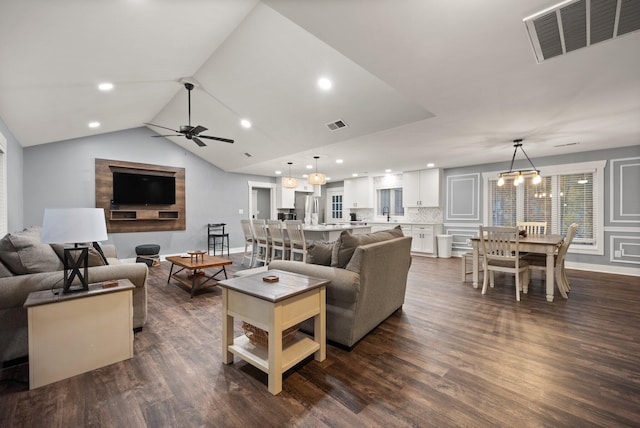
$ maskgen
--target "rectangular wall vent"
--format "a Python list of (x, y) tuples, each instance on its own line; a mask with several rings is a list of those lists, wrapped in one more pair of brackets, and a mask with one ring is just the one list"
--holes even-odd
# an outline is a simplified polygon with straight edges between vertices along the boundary
[(342, 119), (336, 121), (326, 124), (326, 125), (331, 131), (335, 131), (346, 127), (348, 126)]
[(636, 0), (568, 0), (530, 16), (523, 20), (531, 41), (537, 63), (539, 63), (554, 57), (607, 40), (613, 39), (623, 35), (640, 30), (640, 1)]

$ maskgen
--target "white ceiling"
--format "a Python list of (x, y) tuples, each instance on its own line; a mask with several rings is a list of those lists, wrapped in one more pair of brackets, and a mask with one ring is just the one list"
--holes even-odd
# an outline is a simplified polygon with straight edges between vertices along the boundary
[[(287, 171), (287, 162), (293, 162), (293, 175), (300, 175), (318, 154), (320, 170), (336, 181), (356, 173), (379, 173), (388, 168), (398, 171), (424, 168), (429, 161), (443, 168), (511, 160), (513, 138), (522, 138), (531, 158), (640, 144), (640, 31), (537, 64), (522, 19), (555, 3), (543, 0), (479, 1), (307, 0), (109, 0), (1, 0), (0, 5), (0, 116), (24, 147), (141, 126), (146, 121), (176, 129), (187, 122), (187, 92), (179, 81), (186, 76), (198, 84), (192, 95), (192, 123), (210, 128), (204, 134), (235, 139), (234, 145), (209, 140), (203, 149), (182, 137), (171, 140), (226, 171), (273, 176), (275, 170)], [(330, 92), (320, 91), (315, 82), (324, 75), (334, 82)], [(116, 88), (107, 94), (96, 90), (97, 83), (111, 80)], [(325, 125), (340, 118), (350, 126), (331, 132)], [(255, 125), (249, 130), (240, 127), (239, 120), (246, 117)], [(96, 119), (102, 126), (91, 130), (86, 124)], [(149, 127), (149, 134), (163, 133), (161, 129)]]

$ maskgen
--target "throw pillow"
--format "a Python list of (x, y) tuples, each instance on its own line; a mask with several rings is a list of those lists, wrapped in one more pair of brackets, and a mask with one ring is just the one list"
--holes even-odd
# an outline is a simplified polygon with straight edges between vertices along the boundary
[(4, 278), (14, 276), (14, 275), (0, 260), (0, 278)]
[(100, 255), (102, 259), (104, 265), (108, 265), (109, 264), (107, 259), (99, 243), (97, 242), (93, 242), (93, 247)]
[[(106, 265), (102, 257), (98, 251), (90, 244), (86, 243), (81, 243), (80, 246), (88, 246), (88, 267), (98, 266), (102, 266)], [(64, 259), (64, 252), (65, 244), (51, 244), (51, 246), (61, 261), (65, 260)]]
[(335, 244), (332, 255), (331, 266), (334, 267), (345, 268), (349, 262), (357, 246), (379, 242), (405, 236), (402, 232), (401, 226), (396, 226), (395, 228), (361, 235), (354, 235), (347, 231), (343, 231)]
[(62, 261), (57, 256), (50, 245), (41, 243), (40, 240), (39, 230), (27, 229), (22, 232), (6, 234), (0, 241), (0, 259), (5, 265), (10, 270), (15, 274), (23, 274), (47, 272), (55, 271), (63, 269)]
[(312, 264), (320, 265), (329, 266), (331, 265), (332, 253), (334, 245), (331, 243), (319, 242), (315, 242), (307, 247), (307, 263)]

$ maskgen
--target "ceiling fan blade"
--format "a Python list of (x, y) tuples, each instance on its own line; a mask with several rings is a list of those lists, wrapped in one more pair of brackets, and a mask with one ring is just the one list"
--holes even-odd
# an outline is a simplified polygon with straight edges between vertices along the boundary
[(229, 139), (218, 137), (209, 136), (201, 135), (197, 136), (200, 138), (202, 138), (209, 139), (219, 141), (228, 143), (233, 144), (235, 140)]
[(205, 147), (206, 145), (205, 143), (201, 141), (198, 137), (194, 136), (193, 135), (192, 139), (197, 145), (201, 147)]
[(208, 129), (202, 126), (199, 125), (192, 128), (190, 132), (197, 135), (198, 134), (202, 132), (207, 130)]
[(168, 137), (179, 136), (184, 137), (184, 134), (167, 134), (165, 135), (152, 135), (152, 137)]
[(180, 132), (180, 131), (170, 128), (163, 126), (150, 123), (143, 123), (146, 125), (157, 127), (169, 130), (175, 132)]

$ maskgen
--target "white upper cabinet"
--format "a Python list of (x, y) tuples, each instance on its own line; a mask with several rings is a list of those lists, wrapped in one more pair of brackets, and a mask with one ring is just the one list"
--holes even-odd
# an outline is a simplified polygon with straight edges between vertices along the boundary
[(298, 179), (298, 184), (297, 188), (292, 189), (286, 188), (282, 186), (283, 177), (278, 177), (276, 183), (277, 183), (276, 190), (276, 209), (294, 209), (295, 199), (295, 192), (313, 192), (313, 186), (309, 184), (306, 180)]
[(293, 209), (295, 202), (295, 189), (286, 188), (282, 186), (282, 178), (278, 178), (276, 181), (276, 209)]
[(438, 169), (428, 169), (424, 170), (411, 171), (403, 173), (403, 205), (405, 208), (410, 207), (441, 207), (441, 198), (442, 170)]
[(362, 178), (344, 179), (344, 187), (343, 206), (345, 209), (354, 208), (373, 208), (373, 180), (369, 177), (360, 177)]

